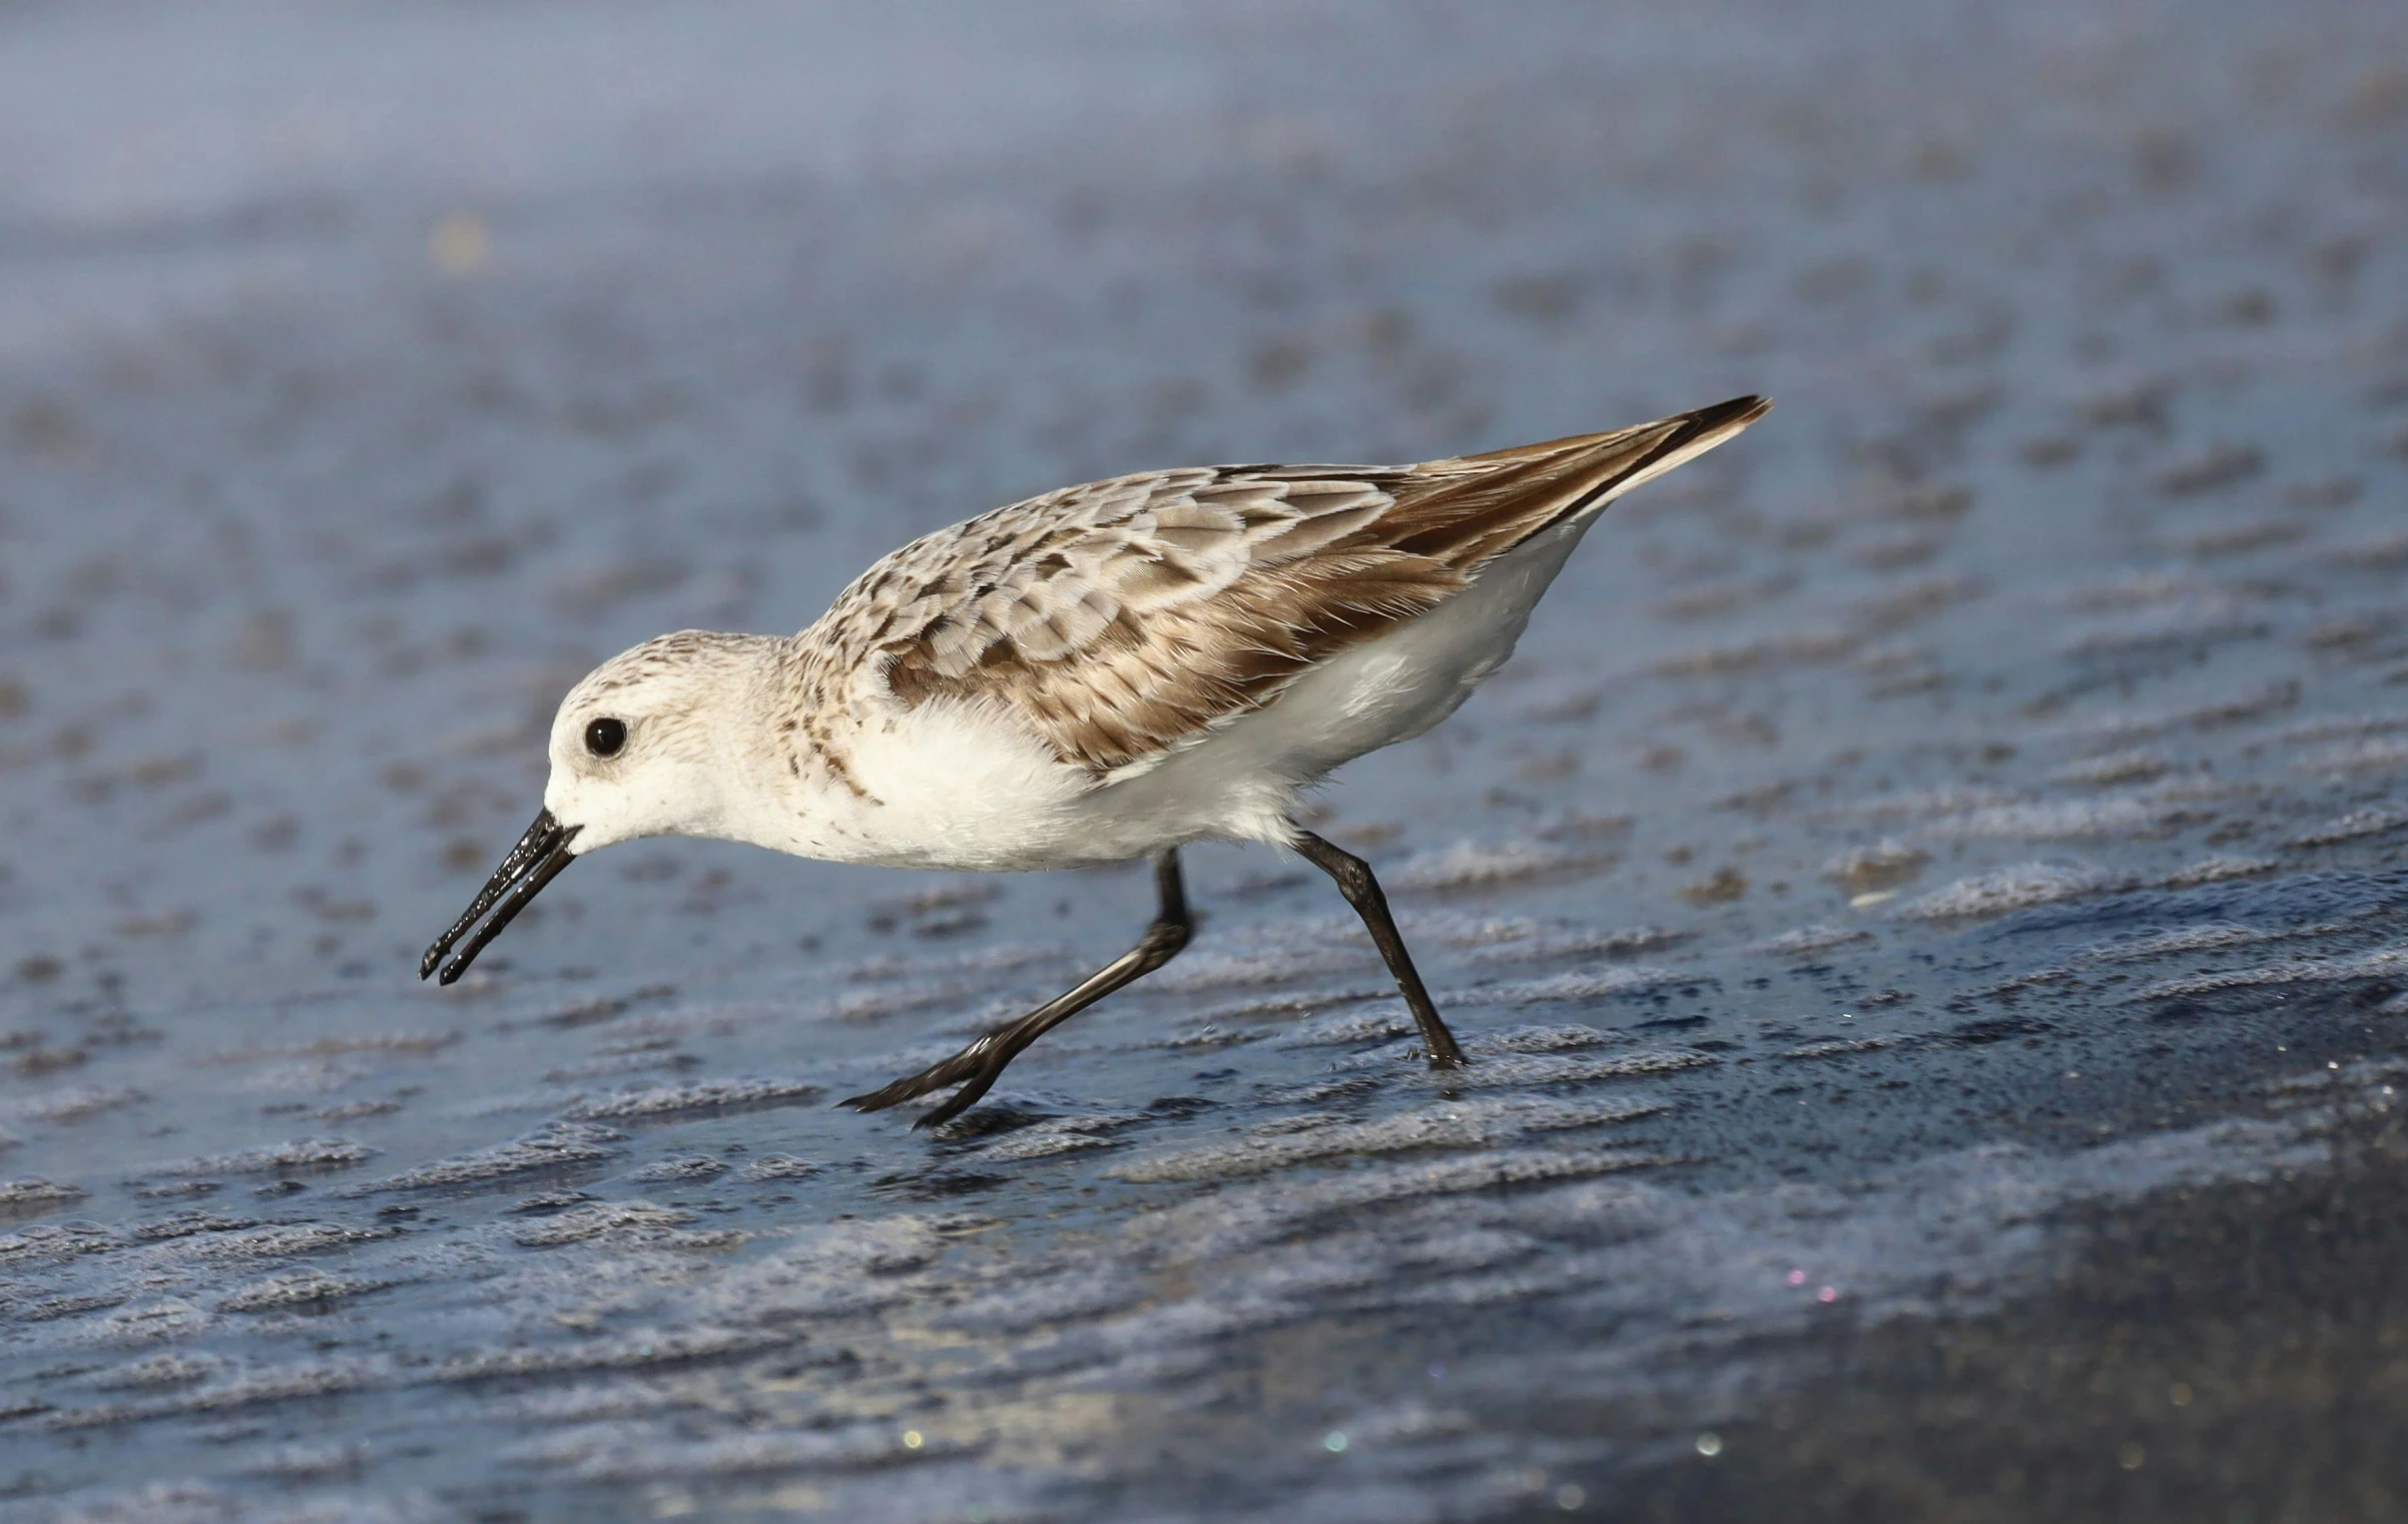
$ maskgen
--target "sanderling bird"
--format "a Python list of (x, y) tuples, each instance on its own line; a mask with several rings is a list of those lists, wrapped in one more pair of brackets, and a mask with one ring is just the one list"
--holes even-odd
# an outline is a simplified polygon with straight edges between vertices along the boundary
[(956, 1085), (917, 1125), (941, 1124), (977, 1101), (1016, 1056), (1062, 1020), (1170, 961), (1191, 938), (1178, 848), (1211, 837), (1290, 848), (1329, 874), (1366, 925), (1412, 1012), (1434, 1069), (1465, 1062), (1413, 964), (1370, 865), (1294, 821), (1298, 796), (1347, 761), (1430, 730), (1509, 656), (1535, 605), (1602, 508), (1616, 497), (1735, 436), (1770, 407), (1753, 395), (1616, 431), (1405, 466), (1222, 466), (1143, 473), (1057, 490), (929, 534), (872, 565), (811, 628), (792, 638), (687, 631), (658, 637), (606, 662), (569, 692), (551, 727), (545, 807), (419, 968), (448, 984), (575, 857), (626, 839), (672, 834), (739, 840), (818, 859), (935, 869), (1036, 871), (1152, 857), (1159, 910), (1138, 944), (1070, 990), (925, 1070), (844, 1103), (871, 1112)]

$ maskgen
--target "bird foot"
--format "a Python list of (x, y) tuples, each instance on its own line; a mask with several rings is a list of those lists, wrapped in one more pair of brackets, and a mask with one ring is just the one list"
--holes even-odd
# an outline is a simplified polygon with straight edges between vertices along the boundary
[(998, 1059), (998, 1045), (983, 1037), (959, 1053), (873, 1092), (845, 1099), (838, 1104), (866, 1113), (884, 1110), (955, 1083), (961, 1088), (912, 1124), (915, 1131), (938, 1127), (974, 1104), (989, 1089), (1009, 1059)]

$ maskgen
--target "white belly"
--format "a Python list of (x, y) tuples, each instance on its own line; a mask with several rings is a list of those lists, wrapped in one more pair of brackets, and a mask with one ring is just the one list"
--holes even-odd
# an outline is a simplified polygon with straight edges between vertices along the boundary
[(1425, 732), (1455, 711), (1511, 653), (1534, 606), (1594, 518), (1585, 518), (1538, 536), (1488, 566), (1471, 586), (1433, 610), (1312, 670), (1273, 702), (1155, 761), (1125, 767), (1098, 785), (1085, 770), (1058, 762), (1030, 736), (1002, 716), (951, 705), (923, 705), (883, 736), (863, 738), (854, 754), (856, 770), (881, 804), (858, 811), (840, 836), (804, 848), (812, 855), (893, 865), (977, 870), (1047, 869), (1124, 860), (1207, 837), (1286, 842), (1297, 794), (1347, 761)]
[(1425, 732), (1452, 714), (1512, 652), (1534, 608), (1593, 518), (1546, 532), (1490, 565), (1472, 585), (1436, 609), (1315, 669), (1270, 704), (1144, 769), (1093, 794), (1096, 809), (1159, 819), (1182, 839), (1216, 836), (1284, 842), (1292, 835), (1286, 822), (1300, 791), (1350, 760)]

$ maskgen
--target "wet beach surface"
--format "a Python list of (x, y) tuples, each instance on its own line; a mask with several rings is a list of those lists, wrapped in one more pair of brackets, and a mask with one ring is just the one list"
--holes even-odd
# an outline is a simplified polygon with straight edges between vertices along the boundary
[[(1685, 7), (1677, 16), (1343, 7), (707, 8), (10, 10), (0, 21), (0, 1515), (31, 1520), (856, 1518), (2385, 1518), (2402, 1498), (2400, 1129), (2408, 980), (2408, 83), (2385, 8), (2321, 3), (2274, 18), (2237, 5)], [(1047, 486), (1175, 462), (1423, 458), (1616, 425), (1755, 389), (1779, 402), (1765, 423), (1601, 520), (1502, 674), (1447, 727), (1344, 772), (1316, 828), (1374, 860), (1475, 1067), (1432, 1078), (1368, 941), (1318, 873), (1261, 849), (1192, 852), (1201, 934), (1170, 968), (1056, 1032), (943, 1137), (831, 1105), (930, 1061), (1122, 950), (1151, 908), (1143, 869), (990, 879), (836, 868), (703, 843), (632, 843), (577, 865), (449, 992), (413, 967), (540, 802), (543, 729), (562, 690), (600, 658), (668, 628), (799, 630), (870, 559), (916, 533)]]

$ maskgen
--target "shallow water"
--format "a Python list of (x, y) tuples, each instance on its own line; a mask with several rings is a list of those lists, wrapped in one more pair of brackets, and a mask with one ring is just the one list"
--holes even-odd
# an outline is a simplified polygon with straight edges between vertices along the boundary
[[(942, 8), (875, 22), (829, 7), (11, 11), (0, 50), (0, 1487), (32, 1519), (713, 1516), (1452, 1518), (1582, 1511), (1774, 1404), (1818, 1338), (2042, 1307), (2096, 1223), (2183, 1191), (2320, 1172), (2336, 1121), (2387, 1109), (2408, 998), (2408, 105), (2376, 7), (2244, 8), (1706, 7), (1656, 19), (1529, 4), (1505, 31), (1458, 10)], [(1417, 1068), (1374, 952), (1317, 874), (1258, 849), (1192, 853), (1203, 932), (1178, 963), (1052, 1036), (950, 1137), (828, 1104), (924, 1063), (1121, 950), (1145, 913), (1139, 869), (989, 880), (842, 869), (703, 844), (637, 843), (578, 866), (450, 992), (416, 985), (413, 964), (534, 809), (550, 707), (593, 661), (665, 628), (799, 629), (865, 562), (911, 534), (1033, 490), (1114, 471), (1211, 459), (1417, 458), (1619, 424), (1750, 389), (1780, 403), (1746, 438), (1621, 505), (1590, 535), (1506, 671), (1439, 733), (1349, 768), (1319, 829), (1373, 857), (1476, 1066), (1443, 1084)]]

